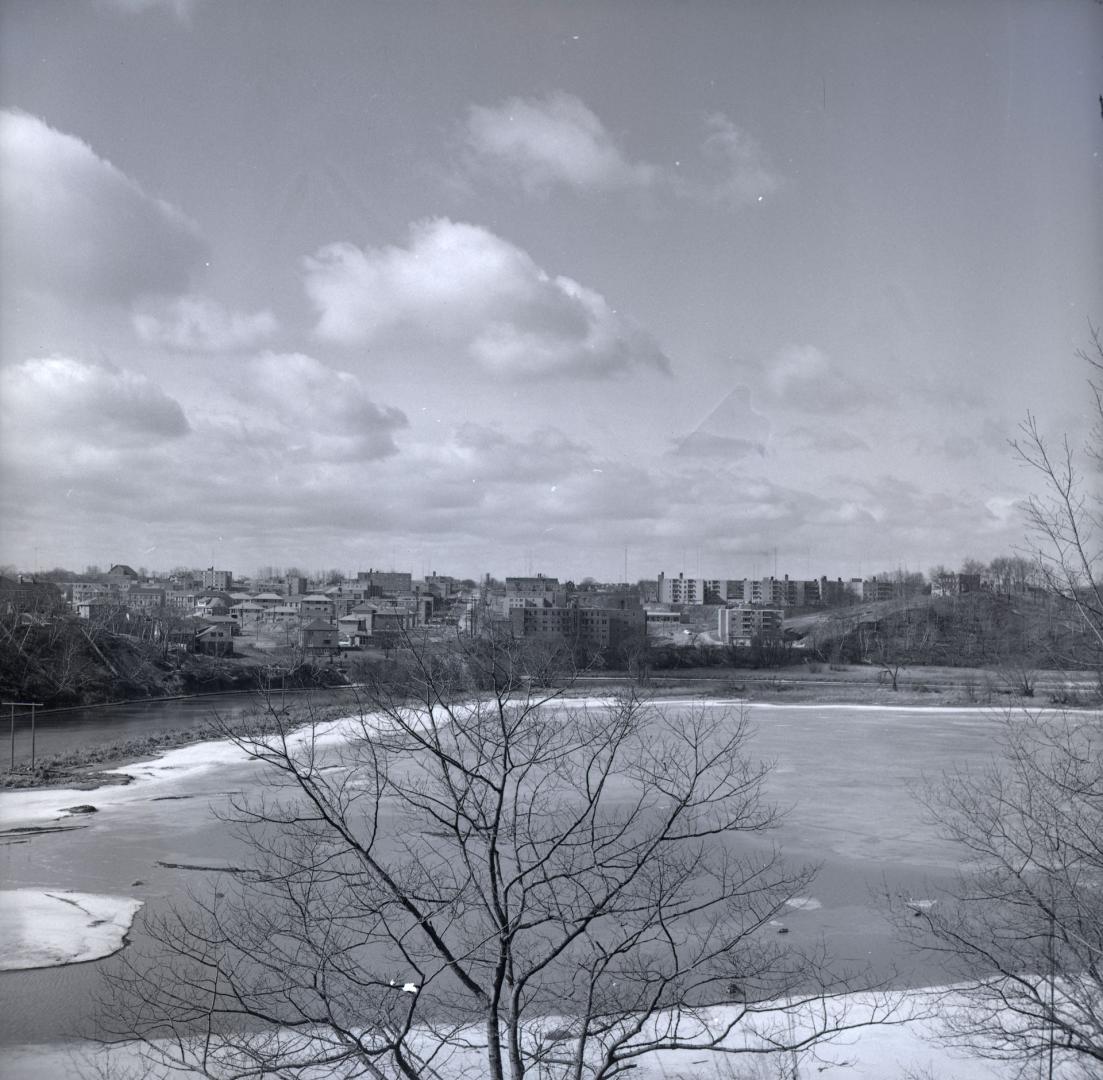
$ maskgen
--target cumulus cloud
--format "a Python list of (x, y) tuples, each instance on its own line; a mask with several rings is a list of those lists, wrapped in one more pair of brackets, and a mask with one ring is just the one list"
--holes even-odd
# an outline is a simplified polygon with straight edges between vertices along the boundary
[(146, 301), (133, 313), (132, 320), (135, 331), (143, 342), (185, 352), (221, 352), (245, 350), (272, 336), (279, 329), (275, 316), (267, 310), (251, 314), (232, 311), (215, 301), (206, 297), (190, 295), (168, 300)]
[(180, 404), (143, 375), (106, 364), (87, 362), (62, 355), (37, 358), (0, 370), (0, 401), (6, 445), (14, 451), (25, 437), (32, 438), (31, 454), (44, 445), (62, 441), (76, 449), (83, 444), (103, 449), (131, 449), (186, 436), (191, 428)]
[(660, 171), (653, 165), (628, 160), (599, 119), (578, 97), (558, 91), (541, 99), (515, 97), (496, 107), (474, 106), (469, 110), (465, 131), (465, 144), (476, 166), (490, 170), (503, 179), (514, 180), (529, 192), (542, 193), (558, 185), (583, 190), (606, 190), (649, 187), (659, 179)]
[(347, 372), (336, 370), (307, 355), (267, 353), (248, 362), (248, 383), (241, 393), (253, 410), (253, 421), (248, 440), (267, 442), (307, 461), (365, 461), (376, 460), (396, 454), (395, 433), (409, 424), (402, 410), (373, 403), (357, 376)]
[(32, 115), (5, 109), (0, 115), (0, 211), (5, 225), (0, 234), (0, 264), (6, 289), (22, 287), (83, 301), (90, 299), (126, 302), (145, 292), (177, 293), (183, 291), (206, 251), (194, 225), (175, 208), (146, 194), (141, 187), (76, 137), (57, 131)]
[(565, 276), (550, 276), (524, 251), (480, 226), (436, 218), (413, 226), (409, 245), (362, 250), (348, 243), (331, 244), (306, 261), (306, 289), (319, 314), (318, 333), (325, 338), (347, 344), (364, 343), (387, 331), (399, 331), (459, 346), (474, 363), (495, 375), (542, 376), (561, 374), (603, 376), (638, 367), (668, 371), (669, 362), (650, 335), (616, 312), (600, 294)]
[(544, 195), (557, 186), (578, 191), (651, 190), (714, 206), (738, 209), (776, 193), (782, 182), (759, 143), (722, 112), (705, 117), (705, 132), (698, 157), (677, 162), (675, 167), (630, 159), (616, 142), (599, 117), (578, 97), (557, 91), (542, 98), (512, 98), (496, 106), (471, 106), (462, 134), (468, 169), (507, 184), (517, 184), (529, 194)]

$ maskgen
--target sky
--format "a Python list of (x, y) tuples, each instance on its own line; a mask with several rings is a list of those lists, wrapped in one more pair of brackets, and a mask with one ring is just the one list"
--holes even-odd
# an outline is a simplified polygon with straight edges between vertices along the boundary
[(1086, 437), (1086, 368), (1074, 355), (1103, 317), (1103, 4), (1090, 0), (760, 2), (477, 0), (468, 3), (317, 0), (2, 0), (0, 33), (0, 562), (22, 568), (219, 566), (246, 575), (263, 566), (639, 580), (658, 575), (844, 577), (1010, 554), (1025, 543), (1021, 502), (1037, 482), (1008, 446), (1028, 412), (1053, 436)]

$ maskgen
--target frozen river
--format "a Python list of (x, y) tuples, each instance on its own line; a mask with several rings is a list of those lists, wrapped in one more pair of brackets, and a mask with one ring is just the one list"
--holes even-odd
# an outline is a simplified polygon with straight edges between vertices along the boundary
[[(786, 918), (793, 945), (824, 936), (836, 956), (869, 964), (902, 986), (939, 982), (940, 972), (922, 967), (894, 940), (878, 901), (885, 889), (921, 897), (931, 882), (946, 881), (958, 854), (937, 836), (908, 792), (913, 783), (953, 767), (987, 761), (1000, 725), (1000, 716), (984, 710), (914, 709), (757, 705), (749, 708), (756, 731), (751, 747), (757, 756), (776, 763), (767, 788), (771, 798), (788, 812), (773, 837), (793, 862), (813, 861), (822, 867), (806, 904)], [(204, 744), (175, 751), (158, 763), (126, 768), (139, 779), (132, 785), (89, 792), (42, 791), (0, 794), (0, 831), (25, 823), (42, 824), (73, 803), (93, 803), (99, 811), (86, 817), (66, 819), (71, 831), (2, 836), (0, 871), (5, 888), (65, 889), (130, 897), (152, 906), (181, 902), (205, 866), (233, 864), (241, 855), (211, 810), (224, 803), (227, 793), (256, 786), (259, 768), (223, 744)], [(0, 1045), (54, 1042), (86, 1031), (96, 990), (100, 961), (57, 968), (0, 973)], [(710, 708), (732, 707), (732, 703), (709, 703)]]

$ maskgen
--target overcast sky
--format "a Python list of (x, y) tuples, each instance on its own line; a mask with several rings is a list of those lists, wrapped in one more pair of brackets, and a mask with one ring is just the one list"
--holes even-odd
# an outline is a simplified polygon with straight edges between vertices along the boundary
[(1084, 434), (1085, 372), (1073, 356), (1103, 313), (1102, 5), (1091, 0), (919, 2), (384, 2), (156, 0), (5, 0), (0, 8), (0, 278), (2, 298), (0, 561), (25, 569), (90, 565), (342, 568), (623, 578), (678, 573), (731, 577), (773, 572), (841, 576), (1007, 554), (1023, 541), (1018, 503), (1032, 482), (1006, 444), (1029, 409), (1051, 431)]

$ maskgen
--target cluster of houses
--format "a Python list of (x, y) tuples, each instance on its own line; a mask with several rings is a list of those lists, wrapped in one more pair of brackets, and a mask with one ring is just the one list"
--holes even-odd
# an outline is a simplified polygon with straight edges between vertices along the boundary
[(323, 587), (299, 575), (257, 583), (235, 582), (232, 571), (209, 569), (194, 578), (147, 579), (128, 565), (118, 563), (95, 580), (64, 583), (64, 595), (78, 616), (97, 622), (116, 620), (121, 612), (160, 620), (167, 628), (164, 632), (185, 638), (181, 624), (194, 632), (187, 645), (196, 651), (224, 654), (233, 652), (233, 638), (249, 632), (283, 631), (281, 643), (298, 646), (308, 653), (335, 653), (343, 648), (358, 648), (384, 637), (387, 633), (457, 619), (456, 607), (466, 603), (455, 579), (435, 576), (415, 583), (411, 574), (370, 570)]
[(221, 654), (233, 653), (233, 638), (248, 634), (317, 655), (381, 644), (413, 628), (452, 626), (474, 631), (488, 621), (506, 624), (516, 636), (563, 640), (595, 650), (606, 650), (687, 624), (711, 624), (720, 643), (739, 645), (783, 637), (787, 611), (887, 600), (915, 591), (964, 593), (992, 586), (981, 574), (951, 573), (928, 585), (920, 575), (800, 580), (783, 577), (716, 579), (665, 575), (633, 585), (576, 585), (543, 575), (472, 581), (434, 574), (416, 580), (410, 572), (371, 570), (314, 581), (296, 573), (254, 581), (235, 581), (232, 571), (209, 568), (197, 573), (151, 578), (122, 563), (88, 579), (57, 584), (0, 578), (0, 602), (21, 598), (20, 607), (65, 601), (80, 618), (104, 624), (125, 620), (131, 627), (148, 626), (150, 637), (190, 650)]

